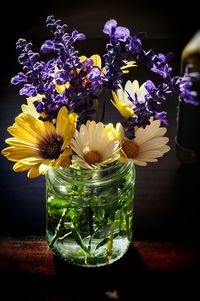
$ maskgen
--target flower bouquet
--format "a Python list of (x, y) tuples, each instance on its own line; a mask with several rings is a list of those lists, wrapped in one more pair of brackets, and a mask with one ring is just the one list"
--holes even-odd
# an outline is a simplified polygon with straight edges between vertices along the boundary
[[(104, 265), (115, 261), (125, 253), (131, 241), (132, 233), (132, 211), (135, 177), (135, 165), (145, 166), (149, 162), (154, 162), (171, 148), (167, 145), (169, 139), (165, 136), (168, 116), (161, 106), (175, 93), (188, 103), (197, 104), (196, 93), (190, 90), (191, 83), (189, 74), (183, 77), (172, 76), (172, 69), (169, 64), (172, 54), (155, 54), (153, 50), (144, 51), (142, 43), (143, 33), (132, 35), (127, 27), (117, 26), (116, 20), (112, 19), (106, 22), (103, 31), (109, 38), (103, 60), (97, 53), (87, 57), (79, 54), (74, 45), (77, 40), (82, 41), (86, 36), (74, 29), (70, 35), (67, 31), (68, 26), (55, 19), (53, 15), (47, 17), (47, 27), (52, 34), (52, 39), (45, 41), (40, 50), (47, 57), (46, 61), (40, 60), (40, 55), (32, 50), (32, 44), (23, 39), (19, 39), (16, 47), (20, 54), (18, 60), (24, 70), (12, 78), (11, 83), (20, 86), (19, 93), (27, 98), (27, 104), (22, 104), (22, 113), (16, 117), (15, 123), (7, 129), (13, 137), (5, 140), (9, 146), (1, 152), (5, 157), (15, 163), (13, 167), (15, 172), (28, 171), (28, 177), (32, 178), (46, 174), (47, 198), (47, 239), (52, 250), (62, 258), (75, 264), (91, 266)], [(124, 75), (132, 68), (138, 68), (140, 64), (157, 74), (160, 83), (156, 85), (150, 79), (141, 85), (136, 79), (124, 83)], [(104, 114), (109, 101), (119, 112), (120, 118), (118, 124), (104, 123)]]

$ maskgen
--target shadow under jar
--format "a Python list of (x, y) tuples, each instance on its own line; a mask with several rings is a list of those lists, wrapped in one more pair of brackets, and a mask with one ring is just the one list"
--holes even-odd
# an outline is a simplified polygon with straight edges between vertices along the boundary
[(122, 163), (118, 162), (106, 168), (86, 170), (72, 168), (60, 169), (50, 169), (46, 176), (47, 219), (46, 230), (47, 239), (50, 247), (55, 254), (70, 263), (83, 266), (102, 266), (112, 263), (122, 257), (128, 249), (132, 239), (133, 205), (135, 178), (135, 166), (131, 163)]

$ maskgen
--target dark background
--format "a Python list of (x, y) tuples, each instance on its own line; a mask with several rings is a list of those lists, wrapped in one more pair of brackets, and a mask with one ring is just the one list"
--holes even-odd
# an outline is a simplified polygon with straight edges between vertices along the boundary
[[(113, 18), (117, 19), (119, 25), (128, 26), (132, 34), (142, 31), (149, 33), (143, 41), (146, 49), (152, 48), (157, 52), (165, 53), (172, 51), (175, 55), (172, 64), (175, 74), (180, 73), (180, 55), (184, 46), (199, 28), (198, 19), (199, 10), (191, 3), (184, 4), (176, 1), (161, 1), (157, 3), (149, 1), (130, 1), (124, 0), (117, 3), (113, 1), (36, 1), (18, 2), (15, 6), (7, 1), (1, 12), (1, 44), (0, 109), (1, 149), (6, 146), (4, 142), (5, 138), (10, 136), (5, 129), (13, 123), (16, 115), (20, 113), (22, 103), (25, 103), (25, 98), (19, 95), (18, 88), (10, 84), (11, 77), (21, 70), (17, 60), (17, 53), (15, 49), (15, 43), (19, 37), (23, 37), (33, 42), (37, 51), (44, 40), (50, 37), (50, 33), (46, 30), (45, 21), (47, 16), (53, 14), (68, 24), (70, 30), (75, 28), (86, 34), (87, 40), (77, 44), (81, 54), (90, 55), (96, 53), (103, 54), (105, 50), (106, 38), (102, 31), (103, 26), (108, 19)], [(167, 106), (170, 121), (168, 129), (168, 133), (172, 150), (155, 164), (151, 164), (144, 168), (137, 168), (136, 191), (135, 202), (134, 239), (177, 240), (184, 240), (195, 241), (199, 235), (199, 224), (198, 220), (199, 210), (199, 170), (197, 166), (187, 168), (181, 165), (175, 155), (176, 113), (178, 100), (175, 96)], [(25, 173), (13, 173), (12, 168), (13, 163), (8, 161), (1, 155), (0, 160), (0, 193), (1, 197), (0, 212), (0, 231), (2, 235), (18, 236), (29, 235), (43, 235), (45, 231), (45, 180), (43, 176), (33, 180), (28, 180)], [(118, 116), (114, 108), (109, 108), (106, 115), (106, 120), (114, 121)], [(137, 70), (135, 74), (141, 83), (146, 75), (141, 70)]]

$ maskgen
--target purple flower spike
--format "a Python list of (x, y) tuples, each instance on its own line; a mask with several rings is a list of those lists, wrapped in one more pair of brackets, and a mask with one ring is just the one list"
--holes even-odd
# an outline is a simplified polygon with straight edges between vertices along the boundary
[(85, 40), (86, 38), (86, 36), (82, 33), (80, 33), (76, 30), (75, 29), (72, 33), (72, 37), (74, 41), (79, 40)]
[[(150, 122), (150, 118), (161, 120), (166, 125), (166, 113), (160, 108), (173, 93), (177, 94), (181, 100), (194, 105), (199, 104), (196, 92), (191, 90), (192, 82), (198, 81), (200, 77), (199, 72), (193, 72), (191, 66), (187, 66), (184, 77), (172, 76), (172, 69), (169, 63), (172, 57), (172, 53), (166, 54), (158, 53), (157, 55), (152, 49), (144, 51), (141, 39), (145, 33), (138, 33), (132, 36), (128, 28), (121, 26), (117, 26), (117, 21), (113, 19), (108, 20), (104, 26), (103, 32), (109, 36), (109, 40), (106, 46), (106, 52), (104, 55), (104, 68), (101, 70), (98, 66), (95, 66), (92, 59), (80, 60), (79, 52), (76, 50), (74, 45), (77, 40), (83, 40), (87, 37), (83, 34), (74, 29), (70, 34), (66, 31), (68, 26), (53, 16), (49, 16), (46, 21), (47, 27), (54, 36), (50, 39), (45, 41), (40, 50), (42, 53), (54, 55), (56, 57), (45, 62), (40, 60), (40, 54), (32, 51), (32, 43), (27, 43), (26, 39), (19, 39), (16, 45), (19, 55), (18, 60), (24, 69), (11, 79), (11, 83), (20, 86), (20, 95), (31, 96), (42, 95), (42, 99), (34, 102), (37, 111), (45, 115), (45, 120), (51, 120), (56, 118), (59, 110), (62, 106), (66, 106), (70, 112), (76, 112), (79, 116), (78, 124), (85, 123), (93, 117), (95, 107), (94, 103), (97, 99), (109, 97), (110, 91), (115, 91), (123, 84), (124, 74), (124, 67), (129, 67), (132, 65), (127, 63), (131, 61), (135, 61), (138, 67), (142, 64), (157, 75), (159, 82), (155, 85), (151, 80), (147, 80), (145, 85), (146, 91), (142, 98), (136, 93), (133, 95), (129, 95), (129, 99), (134, 105), (135, 116), (129, 118), (124, 123), (126, 136), (130, 139), (134, 138), (133, 126), (145, 128)], [(40, 116), (43, 121), (44, 117)]]

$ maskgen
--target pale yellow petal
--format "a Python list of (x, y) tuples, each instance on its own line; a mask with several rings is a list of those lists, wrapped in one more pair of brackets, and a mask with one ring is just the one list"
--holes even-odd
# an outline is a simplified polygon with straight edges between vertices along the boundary
[(27, 106), (26, 104), (22, 104), (21, 109), (22, 107), (22, 112), (25, 113), (29, 114), (36, 118), (37, 119), (39, 118), (39, 114), (36, 110), (35, 105), (34, 107), (34, 102), (43, 98), (45, 96), (43, 95), (39, 94), (34, 97), (28, 97), (27, 100)]
[(29, 171), (27, 175), (28, 178), (32, 179), (37, 177), (41, 175), (39, 172), (39, 165), (35, 165), (37, 166), (33, 166)]
[(27, 164), (30, 165), (36, 165), (42, 162), (43, 161), (45, 160), (39, 157), (27, 157), (18, 161), (21, 163), (27, 165)]
[(124, 98), (124, 91), (122, 86), (121, 85), (120, 83), (119, 87), (121, 88), (117, 89), (116, 93), (117, 97), (117, 98), (123, 100)]
[(89, 58), (93, 60), (93, 66), (96, 66), (100, 68), (101, 70), (101, 57), (99, 55), (95, 54), (96, 55), (93, 55)]
[(115, 153), (116, 151), (119, 147), (119, 142), (117, 141), (113, 141), (115, 142), (112, 142), (108, 145), (107, 146), (104, 151), (103, 154), (103, 161), (107, 159), (110, 155), (111, 154)]
[(86, 145), (88, 144), (84, 144), (88, 141), (89, 138), (88, 135), (88, 131), (86, 126), (85, 125), (81, 125), (80, 129), (80, 133), (79, 138), (80, 143), (82, 146), (83, 147)]
[(19, 130), (23, 129), (27, 134), (29, 136), (33, 136), (38, 139), (42, 136), (50, 135), (55, 132), (55, 129), (53, 125), (48, 121), (42, 122), (44, 121), (39, 120), (28, 114), (25, 114), (23, 113), (16, 117), (15, 121), (17, 125), (20, 129)]
[(161, 147), (160, 146), (159, 150), (164, 153), (168, 152), (170, 149), (171, 148), (167, 145), (165, 145)]
[(20, 140), (16, 138), (8, 138), (4, 141), (8, 144), (12, 146), (21, 147), (33, 149), (37, 151), (39, 151), (39, 150), (36, 144), (21, 140)]
[(139, 166), (145, 166), (148, 164), (146, 162), (137, 160), (135, 159), (131, 159), (133, 160), (128, 160), (128, 161), (133, 163)]
[(79, 57), (80, 61), (81, 62), (85, 62), (83, 61), (87, 60), (87, 57), (83, 55)]
[(75, 133), (76, 126), (77, 122), (78, 115), (75, 113), (70, 113), (68, 117), (66, 122), (63, 128), (65, 127), (64, 137), (62, 138), (64, 138), (64, 142), (62, 148), (62, 149), (66, 148), (69, 144), (72, 138), (74, 137)]
[(65, 90), (65, 85), (64, 84), (62, 85), (55, 84), (55, 88), (58, 93), (62, 94)]
[(141, 128), (138, 128), (135, 134), (136, 134), (136, 138), (135, 139), (136, 143), (141, 145), (143, 143), (159, 135), (159, 131), (161, 130), (158, 131), (160, 125), (160, 121), (158, 120), (154, 120), (156, 121), (152, 121), (150, 125), (146, 126), (145, 129)]
[(133, 93), (137, 93), (139, 90), (139, 84), (137, 80), (134, 80), (133, 83)]
[[(134, 99), (134, 96), (131, 90), (129, 93), (128, 90), (127, 91), (125, 87), (124, 94), (124, 99), (123, 100), (124, 104), (131, 108), (132, 106), (133, 108), (133, 104), (129, 98), (132, 97), (130, 98)], [(130, 83), (132, 86), (131, 82)], [(130, 90), (130, 87), (129, 88)]]
[(95, 150), (99, 148), (100, 145), (100, 148), (102, 144), (102, 140), (101, 140), (103, 137), (104, 127), (103, 123), (99, 122), (97, 125), (95, 133), (95, 136), (93, 138), (93, 145), (91, 146), (93, 151), (94, 150)]
[(89, 121), (91, 122), (87, 122), (86, 126), (88, 130), (88, 143), (85, 145), (91, 145), (89, 146), (93, 147), (93, 142), (95, 137), (95, 133), (96, 125), (95, 121)]
[(20, 140), (26, 141), (27, 142), (33, 144), (33, 145), (37, 143), (38, 135), (36, 138), (36, 135), (31, 135), (28, 131), (24, 129), (20, 126), (15, 123), (16, 124), (14, 124), (7, 129), (10, 134)]
[(81, 158), (84, 159), (84, 155), (82, 150), (84, 149), (78, 147), (76, 144), (77, 143), (73, 143), (72, 145), (71, 143), (71, 147), (76, 154)]
[(29, 165), (25, 165), (19, 162), (16, 162), (13, 166), (13, 170), (16, 172), (20, 172), (25, 171), (31, 168), (31, 166)]
[(140, 152), (148, 151), (149, 150), (158, 149), (158, 150), (163, 146), (169, 142), (169, 138), (165, 137), (157, 137), (155, 138), (154, 138), (150, 140), (149, 140), (141, 145), (140, 150)]
[(67, 119), (68, 115), (68, 111), (66, 107), (64, 106), (62, 107), (61, 107), (58, 113), (56, 123), (56, 132), (62, 137), (64, 137), (64, 132), (63, 127)]
[(124, 69), (131, 68), (132, 67), (136, 67), (137, 66), (135, 61), (124, 61), (124, 63), (125, 65), (121, 67), (121, 69), (123, 72), (124, 74)]
[(162, 155), (164, 154), (160, 151), (156, 150), (151, 150), (146, 152), (140, 153), (139, 154), (136, 158), (138, 160), (140, 160), (147, 161), (147, 160), (156, 158), (164, 156)]
[[(8, 160), (16, 162), (23, 159), (33, 156), (34, 156), (39, 159), (40, 158), (37, 152), (34, 152), (32, 149), (28, 148), (23, 148), (11, 146), (2, 150), (2, 152), (1, 152)], [(30, 164), (28, 163), (23, 163), (26, 164)]]
[(116, 137), (112, 137), (112, 139), (109, 138), (109, 133), (107, 133), (107, 135), (103, 137), (103, 140), (102, 138), (99, 144), (98, 143), (98, 148), (99, 152), (104, 153), (104, 152), (109, 144), (113, 142), (114, 140), (118, 140), (114, 138)]
[(34, 117), (38, 119), (40, 115), (39, 114), (36, 110), (34, 106), (35, 105), (29, 106), (28, 106), (24, 104), (21, 106), (21, 108), (23, 113), (26, 113), (33, 116)]
[(68, 115), (68, 111), (66, 107), (64, 105), (59, 111), (57, 118), (56, 125), (56, 131), (63, 139), (64, 140), (62, 148), (63, 150), (68, 145), (75, 133), (76, 124), (77, 120), (78, 117), (76, 113), (72, 113)]
[(114, 100), (115, 101), (111, 100), (112, 103), (115, 107), (120, 113), (123, 117), (128, 118), (129, 118), (129, 117), (134, 115), (134, 112), (129, 106), (125, 105), (123, 101), (117, 98), (117, 96), (115, 92), (112, 92), (112, 96), (113, 95)]
[(128, 99), (128, 92), (131, 96), (132, 98), (133, 96), (133, 85), (131, 81), (129, 80), (128, 80), (125, 85), (124, 92), (124, 98), (125, 100)]
[(145, 87), (146, 83), (144, 83), (140, 86), (138, 94), (138, 98), (141, 102), (141, 100), (145, 100), (145, 96), (147, 92), (146, 88)]

